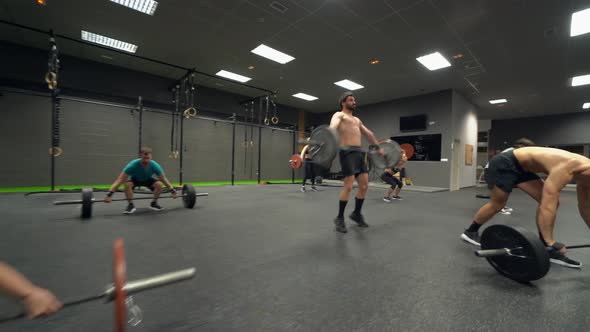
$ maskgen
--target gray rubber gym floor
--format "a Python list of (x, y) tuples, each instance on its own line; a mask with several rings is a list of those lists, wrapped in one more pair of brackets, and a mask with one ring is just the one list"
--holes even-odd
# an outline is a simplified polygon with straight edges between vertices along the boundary
[[(589, 331), (589, 274), (586, 267), (576, 270), (553, 265), (547, 276), (531, 285), (520, 284), (500, 276), (485, 260), (473, 256), (473, 247), (459, 240), (459, 236), (483, 200), (474, 198), (475, 189), (452, 192), (430, 193), (402, 192), (404, 200), (388, 204), (381, 201), (382, 191), (370, 191), (363, 210), (370, 228), (361, 229), (349, 224), (349, 234), (334, 233), (332, 220), (336, 213), (338, 188), (323, 187), (320, 192), (300, 193), (297, 185), (250, 186), (197, 188), (198, 192), (210, 192), (210, 197), (199, 198), (195, 210), (184, 209), (180, 201), (162, 200), (167, 211), (155, 212), (147, 209), (148, 201), (137, 201), (138, 212), (132, 216), (121, 215), (125, 203), (95, 204), (93, 220), (81, 224), (74, 206), (51, 206), (53, 200), (78, 198), (78, 194), (40, 195), (5, 194), (0, 196), (1, 222), (0, 259), (11, 263), (37, 283), (52, 290), (60, 299), (66, 300), (100, 293), (111, 278), (112, 242), (118, 236), (125, 238), (128, 279), (140, 278), (192, 266), (197, 267), (197, 277), (190, 281), (136, 294), (133, 299), (143, 309), (144, 321), (136, 327), (128, 326), (128, 331), (578, 331)], [(113, 305), (97, 301), (64, 310), (49, 318), (32, 321), (23, 320), (0, 325), (1, 331), (113, 331)], [(562, 194), (556, 229), (557, 240), (571, 244), (589, 242), (589, 232), (577, 214), (575, 193), (567, 192)], [(495, 220), (534, 229), (535, 203), (521, 192), (515, 192), (508, 205), (516, 209), (511, 216), (498, 215)], [(14, 315), (21, 308), (9, 299), (1, 298), (0, 316)], [(590, 264), (590, 251), (582, 249), (569, 251), (571, 257)]]

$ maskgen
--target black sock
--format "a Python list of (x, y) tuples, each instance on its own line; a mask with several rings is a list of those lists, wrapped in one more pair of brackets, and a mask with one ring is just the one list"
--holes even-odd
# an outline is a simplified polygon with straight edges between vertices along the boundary
[(356, 198), (355, 196), (355, 208), (354, 213), (359, 214), (361, 213), (362, 206), (364, 201), (364, 198)]
[(474, 219), (471, 224), (467, 230), (467, 231), (472, 232), (477, 232), (482, 225), (477, 223)]
[(345, 207), (346, 207), (348, 201), (344, 201), (340, 200), (339, 203), (339, 210), (338, 217), (341, 218), (339, 217), (343, 218), (344, 216)]

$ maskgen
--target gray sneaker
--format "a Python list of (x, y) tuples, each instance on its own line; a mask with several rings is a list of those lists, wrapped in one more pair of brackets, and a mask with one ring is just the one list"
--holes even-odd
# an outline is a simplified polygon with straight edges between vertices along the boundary
[(567, 256), (560, 252), (554, 249), (550, 249), (549, 252), (550, 260), (552, 263), (572, 268), (581, 268), (582, 264), (582, 263), (578, 262), (567, 257)]
[(480, 238), (478, 234), (478, 232), (470, 232), (466, 230), (465, 230), (463, 234), (461, 234), (461, 239), (469, 243), (477, 246), (481, 246), (480, 242)]

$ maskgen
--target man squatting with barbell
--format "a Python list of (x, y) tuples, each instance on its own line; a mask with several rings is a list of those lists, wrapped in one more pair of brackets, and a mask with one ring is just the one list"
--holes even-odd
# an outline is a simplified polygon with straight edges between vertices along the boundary
[[(565, 256), (567, 249), (565, 245), (555, 240), (553, 236), (554, 224), (561, 190), (574, 179), (576, 186), (579, 213), (589, 228), (590, 226), (590, 159), (561, 149), (540, 147), (524, 147), (507, 151), (494, 156), (490, 161), (485, 180), (492, 188), (490, 201), (482, 206), (476, 214), (471, 224), (460, 237), (464, 240), (475, 245), (480, 245), (478, 230), (486, 222), (503, 209), (513, 188), (517, 187), (524, 191), (539, 203), (537, 211), (536, 222), (541, 239), (550, 248), (549, 253), (551, 262), (573, 268), (579, 268), (582, 264)], [(544, 183), (535, 173), (543, 173), (548, 175)]]
[[(136, 209), (133, 203), (133, 191), (134, 187), (143, 186), (149, 188), (153, 193), (153, 200), (150, 205), (150, 209), (159, 211), (164, 209), (157, 202), (162, 190), (164, 184), (169, 188), (172, 194), (172, 198), (177, 198), (176, 191), (167, 178), (161, 166), (156, 161), (152, 160), (152, 149), (148, 147), (142, 147), (140, 151), (139, 158), (131, 161), (127, 165), (123, 170), (110, 188), (105, 198), (105, 203), (110, 203), (113, 195), (121, 184), (125, 182), (125, 194), (128, 201), (128, 205), (124, 213), (129, 214), (134, 213)], [(156, 175), (157, 179), (152, 176)]]
[[(366, 128), (358, 117), (353, 116), (353, 112), (356, 108), (356, 100), (352, 92), (346, 92), (340, 97), (339, 102), (342, 111), (334, 113), (331, 119), (330, 128), (338, 131), (340, 149), (339, 154), (342, 171), (344, 178), (344, 184), (339, 196), (339, 207), (338, 214), (334, 221), (336, 231), (346, 234), (347, 230), (344, 220), (344, 212), (356, 177), (358, 188), (355, 198), (355, 210), (350, 214), (349, 218), (356, 222), (359, 227), (369, 227), (361, 213), (362, 206), (368, 189), (368, 171), (366, 161), (366, 153), (361, 148), (361, 134), (365, 136), (371, 144), (378, 147), (379, 143), (372, 132)], [(384, 151), (381, 147), (378, 151), (379, 155), (384, 155)]]

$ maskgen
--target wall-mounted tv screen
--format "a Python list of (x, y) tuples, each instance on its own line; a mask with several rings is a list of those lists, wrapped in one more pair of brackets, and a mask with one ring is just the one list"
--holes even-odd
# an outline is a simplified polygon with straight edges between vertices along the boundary
[(432, 134), (430, 135), (395, 136), (390, 138), (400, 144), (407, 144), (411, 146), (410, 149), (414, 151), (413, 156), (408, 160), (421, 161), (440, 161), (441, 157), (442, 139), (442, 134)]
[(400, 117), (400, 131), (402, 132), (417, 131), (421, 131), (426, 130), (427, 126), (427, 119), (426, 115), (415, 115), (417, 116), (412, 116)]

